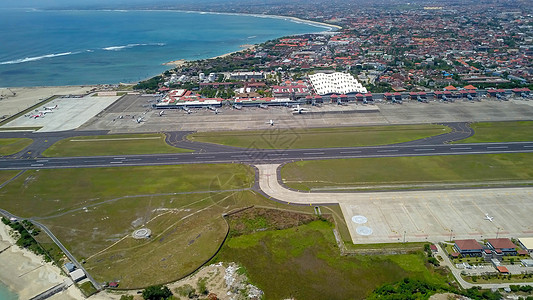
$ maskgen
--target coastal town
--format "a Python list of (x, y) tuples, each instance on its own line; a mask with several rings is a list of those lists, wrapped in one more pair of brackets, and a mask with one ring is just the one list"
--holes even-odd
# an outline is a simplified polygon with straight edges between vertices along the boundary
[(76, 86), (0, 88), (0, 282), (18, 294), (9, 299), (101, 300), (182, 299), (533, 299), (533, 232), (532, 215), (533, 156), (533, 9), (526, 1), (374, 2), (319, 1), (225, 3), (131, 4), (135, 9), (175, 9), (284, 18), (325, 29), (321, 32), (281, 37), (255, 45), (243, 44), (237, 51), (207, 59), (166, 61), (164, 73), (137, 82)]
[[(531, 89), (533, 77), (533, 48), (532, 27), (533, 17), (528, 12), (517, 9), (487, 9), (483, 6), (450, 6), (442, 7), (432, 6), (401, 10), (378, 10), (337, 12), (312, 19), (341, 26), (335, 30), (321, 34), (295, 36), (271, 41), (222, 58), (190, 62), (147, 82), (141, 83), (136, 87), (154, 91), (163, 88), (192, 88), (207, 96), (216, 95), (227, 100), (235, 95), (233, 87), (244, 87), (258, 91), (255, 97), (274, 94), (279, 85), (284, 85), (289, 79), (294, 86), (300, 80), (305, 80), (307, 74), (319, 71), (335, 71), (350, 73), (372, 93), (379, 93), (444, 91), (449, 86), (453, 92), (466, 86), (481, 89)], [(236, 72), (252, 72), (245, 78), (266, 83), (243, 84), (237, 80)]]

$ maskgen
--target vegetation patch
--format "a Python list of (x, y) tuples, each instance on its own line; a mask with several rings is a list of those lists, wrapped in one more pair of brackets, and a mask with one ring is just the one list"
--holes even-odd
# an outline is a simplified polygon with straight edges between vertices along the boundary
[(533, 141), (533, 138), (531, 132), (533, 132), (533, 121), (517, 121), (515, 122), (484, 122), (474, 123), (470, 125), (475, 133), (472, 137), (456, 142), (457, 143), (472, 143), (495, 142), (510, 142), (529, 141)]
[(533, 154), (500, 154), (437, 156), (401, 157), (367, 158), (311, 161), (304, 161), (287, 164), (280, 170), (283, 180), (287, 186), (300, 190), (325, 189), (335, 189), (342, 188), (347, 190), (368, 189), (407, 189), (444, 187), (448, 184), (479, 186), (530, 184), (533, 177), (533, 171), (530, 167), (533, 163)]
[(248, 148), (269, 149), (284, 149), (319, 148), (370, 146), (400, 143), (424, 138), (449, 132), (452, 130), (448, 127), (440, 125), (425, 124), (423, 125), (370, 126), (364, 127), (318, 128), (299, 129), (283, 128), (277, 128), (273, 127), (271, 130), (255, 131), (234, 131), (212, 132), (200, 132), (189, 135), (187, 138), (193, 141), (213, 143), (231, 146)]
[(96, 288), (93, 285), (90, 281), (86, 281), (79, 285), (79, 287), (80, 289), (85, 296), (88, 297), (93, 294), (97, 292)]
[(143, 154), (166, 153), (177, 153), (192, 152), (192, 150), (178, 148), (168, 145), (165, 141), (164, 134), (140, 134), (118, 135), (91, 136), (67, 138), (56, 143), (43, 152), (42, 156), (51, 157), (65, 157), (88, 156), (113, 155), (126, 155)]
[(426, 267), (425, 255), (421, 252), (415, 254), (386, 256), (341, 256), (332, 231), (333, 227), (330, 222), (323, 220), (317, 220), (303, 225), (281, 230), (266, 230), (238, 236), (230, 237), (214, 260), (219, 261), (234, 261), (243, 266), (251, 282), (265, 292), (265, 299), (284, 299), (288, 298), (303, 299), (312, 299), (320, 295), (327, 295), (327, 299), (364, 299), (378, 286), (400, 280), (407, 276), (441, 284), (446, 283), (446, 276), (440, 275), (431, 268)]
[(257, 208), (253, 208), (247, 209), (231, 215), (227, 217), (230, 228), (230, 236), (238, 236), (251, 233), (269, 230), (280, 230), (302, 225), (320, 219), (319, 216), (312, 214), (303, 214), (298, 212), (264, 208)]
[(1, 138), (0, 141), (0, 156), (5, 156), (14, 154), (22, 150), (32, 144), (33, 140), (32, 140), (28, 138)]
[(38, 255), (42, 255), (46, 262), (50, 262), (51, 260), (46, 251), (37, 242), (34, 237), (40, 234), (41, 230), (28, 221), (24, 220), (20, 222), (12, 222), (6, 218), (2, 217), (2, 222), (6, 225), (10, 226), (16, 233), (17, 237), (16, 245), (23, 248), (27, 249)]

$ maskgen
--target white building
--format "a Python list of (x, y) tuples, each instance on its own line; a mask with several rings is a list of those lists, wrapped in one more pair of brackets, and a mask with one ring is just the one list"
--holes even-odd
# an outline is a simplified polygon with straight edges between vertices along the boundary
[(334, 94), (364, 93), (367, 93), (367, 89), (360, 84), (352, 75), (345, 73), (336, 72), (330, 74), (324, 73), (320, 73), (314, 74), (309, 76), (311, 83), (317, 94), (321, 95)]

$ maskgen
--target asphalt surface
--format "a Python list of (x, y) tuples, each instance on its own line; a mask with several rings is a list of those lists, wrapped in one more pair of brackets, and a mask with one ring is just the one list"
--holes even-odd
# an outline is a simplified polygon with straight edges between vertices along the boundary
[(46, 158), (40, 157), (40, 153), (53, 144), (52, 142), (68, 137), (106, 134), (106, 131), (70, 131), (50, 133), (0, 133), (0, 137), (28, 137), (34, 139), (34, 143), (22, 151), (14, 155), (0, 159), (0, 170), (16, 170), (66, 168), (101, 167), (167, 165), (199, 163), (245, 163), (249, 164), (280, 163), (303, 160), (333, 159), (375, 157), (427, 156), (438, 155), (494, 154), (501, 153), (528, 153), (533, 152), (533, 142), (478, 143), (470, 144), (446, 144), (452, 141), (461, 140), (470, 136), (474, 133), (467, 123), (446, 123), (452, 130), (451, 132), (427, 138), (394, 145), (363, 147), (355, 147), (308, 149), (246, 149), (205, 143), (191, 142), (184, 137), (191, 132), (166, 132), (166, 142), (172, 146), (196, 150), (192, 153), (132, 155)]

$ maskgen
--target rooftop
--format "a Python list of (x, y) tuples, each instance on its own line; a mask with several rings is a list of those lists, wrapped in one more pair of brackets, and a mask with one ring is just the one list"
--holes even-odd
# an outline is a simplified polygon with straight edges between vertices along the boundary
[(469, 240), (456, 240), (455, 243), (459, 249), (464, 250), (480, 250), (480, 252), (482, 248), (481, 246), (476, 240), (472, 239), (467, 239)]
[(488, 238), (487, 243), (491, 243), (489, 244), (496, 249), (516, 248), (516, 246), (510, 239), (506, 238), (499, 238), (497, 239), (489, 239)]

